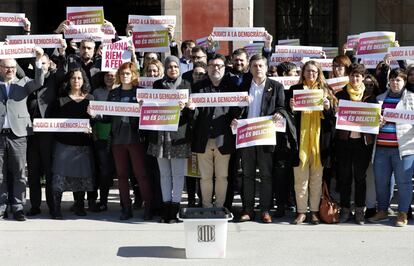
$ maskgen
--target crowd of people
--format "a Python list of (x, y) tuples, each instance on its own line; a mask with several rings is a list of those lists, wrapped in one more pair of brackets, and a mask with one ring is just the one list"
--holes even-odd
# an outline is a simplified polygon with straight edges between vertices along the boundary
[[(353, 56), (343, 52), (334, 58), (332, 72), (326, 73), (316, 61), (311, 60), (299, 67), (288, 61), (276, 66), (269, 66), (273, 37), (267, 33), (262, 53), (249, 56), (244, 48), (237, 49), (227, 56), (216, 53), (211, 35), (208, 40), (208, 47), (197, 46), (193, 40), (182, 41), (179, 52), (174, 36), (174, 27), (169, 27), (171, 55), (167, 56), (152, 52), (137, 55), (132, 49), (132, 61), (122, 64), (117, 71), (101, 71), (101, 50), (99, 44), (90, 39), (82, 40), (79, 45), (70, 40), (62, 41), (62, 48), (48, 49), (35, 48), (36, 56), (34, 60), (9, 58), (0, 60), (0, 163), (2, 167), (0, 182), (0, 217), (7, 218), (9, 205), (15, 220), (21, 221), (41, 213), (41, 180), (44, 175), (46, 182), (46, 202), (52, 219), (63, 219), (61, 201), (63, 192), (72, 191), (74, 200), (71, 211), (80, 216), (86, 216), (85, 197), (87, 193), (87, 210), (93, 212), (107, 211), (109, 191), (117, 178), (120, 198), (121, 220), (133, 218), (133, 208), (143, 208), (143, 220), (154, 220), (157, 216), (162, 223), (174, 223), (181, 205), (184, 186), (188, 195), (187, 207), (225, 207), (232, 211), (235, 193), (239, 193), (242, 201), (242, 210), (236, 221), (254, 221), (257, 207), (262, 223), (272, 223), (273, 219), (283, 217), (291, 206), (296, 206), (296, 216), (292, 223), (298, 225), (308, 221), (313, 224), (320, 224), (319, 211), (323, 182), (340, 195), (340, 222), (354, 221), (358, 224), (388, 220), (390, 215), (390, 204), (396, 183), (398, 190), (398, 211), (395, 226), (405, 226), (411, 214), (413, 169), (414, 165), (414, 125), (388, 122), (381, 115), (379, 135), (335, 129), (335, 122), (339, 99), (357, 102), (381, 103), (383, 108), (414, 110), (414, 67), (408, 66), (405, 61), (399, 61), (400, 68), (390, 69), (391, 56), (387, 54), (372, 74)], [(196, 93), (246, 92), (250, 95), (248, 107), (196, 107), (190, 102), (179, 102), (180, 114), (178, 131), (153, 131), (140, 129), (138, 117), (94, 115), (89, 106), (90, 100), (135, 103), (140, 76), (158, 78), (152, 88), (170, 90), (184, 89)], [(261, 117), (271, 115), (274, 122), (286, 119), (286, 132), (276, 132), (277, 146), (265, 145), (236, 149), (233, 131), (240, 119)], [(92, 127), (90, 132), (32, 133), (32, 121), (36, 118), (69, 118), (90, 119)], [(321, 90), (323, 94), (323, 111), (294, 111), (293, 93), (297, 90)], [(185, 176), (185, 161), (196, 153), (201, 179)], [(282, 84), (270, 78), (274, 76), (299, 76), (299, 83), (285, 90)], [(334, 90), (326, 83), (326, 78), (349, 76), (349, 82), (345, 87)], [(26, 157), (31, 207), (24, 213), (26, 182)], [(63, 20), (54, 33), (64, 33), (68, 22)], [(30, 35), (30, 22), (25, 20), (24, 32)], [(126, 29), (126, 36), (132, 35), (132, 28), (129, 24)], [(259, 205), (254, 202), (258, 191)], [(131, 200), (131, 187), (136, 201)]]

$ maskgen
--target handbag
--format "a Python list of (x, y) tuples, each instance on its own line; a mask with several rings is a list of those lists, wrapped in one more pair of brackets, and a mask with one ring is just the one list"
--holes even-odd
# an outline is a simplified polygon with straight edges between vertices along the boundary
[(330, 224), (339, 222), (339, 209), (338, 205), (335, 201), (331, 199), (326, 182), (323, 182), (322, 195), (321, 201), (320, 203), (319, 212), (320, 220), (325, 223)]

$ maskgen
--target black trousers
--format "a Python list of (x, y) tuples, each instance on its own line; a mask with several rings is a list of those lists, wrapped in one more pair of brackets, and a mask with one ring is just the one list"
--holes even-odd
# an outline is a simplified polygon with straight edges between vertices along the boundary
[(228, 180), (227, 178), (228, 184), (226, 193), (226, 197), (225, 201), (224, 206), (225, 207), (231, 211), (232, 209), (233, 202), (235, 193), (235, 191), (238, 191), (241, 195), (241, 183), (242, 183), (239, 177), (239, 173), (241, 154), (239, 150), (238, 149), (235, 153), (231, 154), (229, 162), (228, 173)]
[(244, 212), (251, 213), (254, 211), (255, 197), (256, 172), (256, 168), (259, 169), (261, 181), (259, 190), (261, 211), (269, 211), (271, 207), (272, 189), (272, 181), (273, 159), (273, 153), (265, 153), (262, 146), (255, 146), (241, 149), (243, 174), (243, 208)]
[(350, 139), (347, 141), (337, 141), (337, 155), (338, 165), (337, 163), (338, 171), (338, 178), (340, 182), (340, 205), (344, 208), (350, 208), (352, 186), (353, 180), (355, 184), (355, 207), (365, 207), (366, 191), (366, 172), (371, 158), (373, 145), (365, 145), (363, 138), (358, 139)]
[[(108, 147), (108, 142), (105, 140), (98, 140), (94, 142), (96, 167), (97, 173), (96, 186), (99, 187), (100, 193), (100, 202), (106, 205), (108, 201), (108, 196), (109, 190), (113, 185), (113, 179), (115, 175), (115, 168), (112, 154)], [(90, 197), (88, 194), (88, 199)]]
[(28, 137), (27, 152), (28, 181), (30, 193), (30, 202), (32, 208), (40, 208), (41, 204), (41, 178), (44, 174), (46, 181), (46, 200), (49, 210), (53, 210), (52, 180), (52, 163), (53, 141), (53, 133), (36, 133), (36, 134)]

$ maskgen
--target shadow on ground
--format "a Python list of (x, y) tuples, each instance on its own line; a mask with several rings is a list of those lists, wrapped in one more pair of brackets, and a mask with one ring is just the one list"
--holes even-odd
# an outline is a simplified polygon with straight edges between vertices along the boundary
[(122, 257), (140, 257), (157, 258), (186, 259), (185, 252), (185, 248), (176, 248), (169, 246), (131, 246), (129, 247), (120, 247), (118, 250), (117, 256)]

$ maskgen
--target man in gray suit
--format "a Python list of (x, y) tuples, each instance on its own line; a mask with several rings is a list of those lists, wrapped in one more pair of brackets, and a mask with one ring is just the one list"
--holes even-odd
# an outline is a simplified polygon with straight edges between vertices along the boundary
[(36, 47), (35, 79), (32, 80), (26, 77), (19, 79), (16, 76), (16, 63), (15, 59), (4, 59), (0, 60), (0, 170), (0, 217), (4, 217), (8, 200), (9, 200), (12, 208), (14, 219), (18, 221), (24, 221), (23, 204), (25, 203), (26, 181), (25, 171), (27, 142), (26, 137), (33, 132), (32, 125), (26, 103), (28, 95), (42, 86), (44, 81), (44, 74), (41, 68), (42, 66), (41, 58), (44, 53), (41, 48)]

